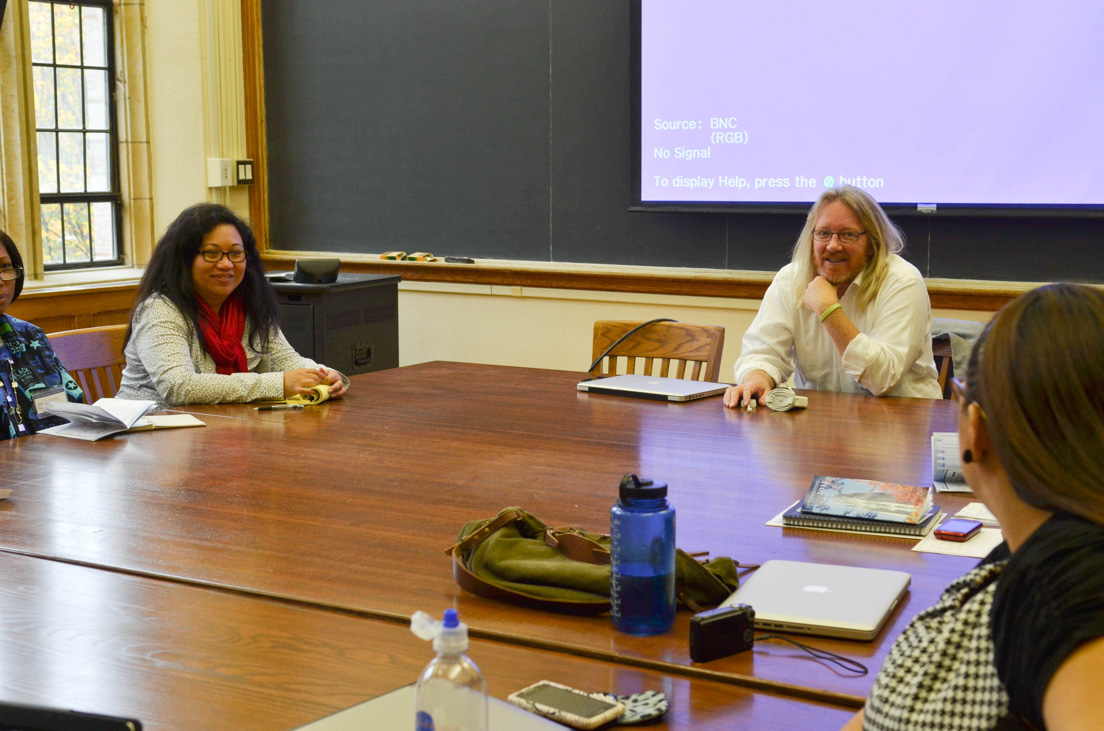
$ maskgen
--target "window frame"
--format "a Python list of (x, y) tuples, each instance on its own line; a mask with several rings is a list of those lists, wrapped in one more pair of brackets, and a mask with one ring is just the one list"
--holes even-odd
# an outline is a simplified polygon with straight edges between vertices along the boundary
[[(116, 82), (119, 50), (115, 35), (116, 15), (113, 0), (29, 0), (28, 9), (31, 3), (51, 6), (51, 35), (54, 51), (51, 63), (36, 63), (29, 48), (28, 57), (32, 73), (38, 68), (49, 68), (55, 70), (53, 87), (54, 103), (54, 128), (45, 129), (37, 126), (37, 107), (35, 111), (35, 135), (45, 132), (53, 134), (55, 147), (54, 153), (58, 174), (58, 191), (54, 193), (42, 193), (40, 180), (36, 193), (39, 203), (40, 225), (45, 228), (40, 208), (45, 205), (60, 205), (60, 222), (62, 233), (62, 262), (53, 264), (46, 263), (45, 243), (41, 239), (38, 243), (44, 274), (80, 270), (85, 271), (123, 265), (125, 261), (125, 244), (123, 236), (123, 198), (120, 182), (120, 137), (118, 119), (118, 91)], [(67, 5), (72, 8), (95, 7), (104, 10), (105, 50), (106, 60), (109, 155), (109, 192), (88, 193), (87, 188), (88, 133), (87, 120), (86, 88), (84, 81), (84, 53), (83, 12), (79, 13), (81, 54), (81, 65), (58, 64), (56, 54), (57, 44), (54, 12), (52, 8), (57, 5)], [(66, 193), (61, 191), (60, 178), (60, 136), (63, 130), (59, 129), (57, 68), (75, 68), (82, 72), (82, 102), (81, 106), (82, 126), (79, 130), (65, 129), (65, 133), (78, 131), (85, 136), (83, 155), (85, 174), (84, 193)], [(114, 204), (112, 214), (114, 257), (107, 259), (94, 259), (94, 243), (90, 241), (89, 260), (69, 262), (64, 232), (66, 219), (64, 209), (66, 204), (82, 203), (89, 204), (107, 202)], [(32, 101), (38, 104), (32, 87)]]

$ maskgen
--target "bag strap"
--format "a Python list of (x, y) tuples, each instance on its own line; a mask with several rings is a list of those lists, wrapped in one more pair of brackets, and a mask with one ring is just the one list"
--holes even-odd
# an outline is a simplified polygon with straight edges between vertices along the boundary
[(446, 555), (453, 555), (457, 552), (466, 553), (482, 542), (497, 530), (515, 521), (522, 520), (523, 516), (521, 509), (506, 510), (445, 550)]
[[(559, 549), (567, 558), (588, 564), (605, 565), (610, 564), (610, 548), (588, 537), (576, 527), (545, 528), (544, 539), (547, 546)], [(523, 520), (523, 514), (519, 508), (503, 512), (444, 551), (448, 555), (454, 555), (458, 552), (466, 555), (496, 531), (513, 522)]]
[(573, 527), (563, 527), (559, 528), (548, 528), (545, 532), (545, 543), (551, 547), (560, 549), (569, 559), (585, 563), (600, 565), (609, 565), (611, 561), (610, 549), (606, 546), (589, 538), (578, 529)]
[[(462, 554), (466, 556), (477, 546), (496, 531), (509, 524), (523, 519), (523, 511), (516, 509), (505, 511), (448, 548), (444, 553), (452, 555), (454, 579), (461, 588), (478, 596), (542, 609), (582, 615), (596, 615), (610, 611), (610, 601), (552, 599), (532, 596), (493, 584), (471, 572), (460, 558)], [(596, 564), (610, 564), (609, 549), (583, 535), (576, 528), (546, 528), (545, 541), (547, 545), (560, 548), (566, 556), (574, 560)]]

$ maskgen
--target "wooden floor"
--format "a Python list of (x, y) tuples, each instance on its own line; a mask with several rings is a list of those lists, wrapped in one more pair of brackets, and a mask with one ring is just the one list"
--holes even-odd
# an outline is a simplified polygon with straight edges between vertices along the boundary
[[(688, 613), (681, 611), (670, 634), (641, 639), (615, 632), (607, 617), (574, 617), (529, 610), (472, 596), (456, 587), (445, 551), (464, 522), (519, 504), (548, 523), (606, 531), (620, 476), (627, 471), (669, 482), (680, 547), (755, 562), (784, 559), (900, 569), (912, 574), (912, 589), (883, 632), (871, 643), (814, 638), (808, 641), (877, 668), (911, 615), (934, 602), (945, 585), (975, 564), (969, 559), (914, 553), (912, 540), (770, 528), (763, 524), (803, 495), (815, 473), (930, 484), (930, 433), (955, 429), (954, 402), (811, 393), (807, 411), (746, 413), (723, 409), (719, 399), (673, 404), (579, 393), (573, 373), (450, 363), (432, 363), (355, 377), (348, 399), (300, 411), (258, 412), (245, 404), (189, 408), (209, 425), (204, 428), (127, 435), (95, 443), (38, 436), (1, 444), (11, 502), (0, 501), (0, 551), (23, 555), (3, 558), (75, 572), (101, 592), (118, 580), (143, 596), (132, 605), (143, 608), (176, 591), (198, 616), (225, 616), (233, 602), (247, 627), (219, 627), (192, 650), (204, 656), (252, 631), (278, 646), (285, 618), (306, 615), (319, 630), (271, 668), (289, 682), (279, 701), (296, 710), (255, 715), (260, 727), (288, 728), (412, 681), (432, 653), (401, 626), (418, 608), (437, 614), (454, 605), (480, 642), (472, 648), (497, 698), (540, 678), (622, 693), (624, 687), (670, 688), (690, 706), (671, 715), (669, 728), (710, 728), (711, 718), (728, 728), (836, 728), (861, 704), (874, 679), (839, 672), (783, 644), (760, 643), (753, 651), (701, 665), (688, 656)], [(159, 674), (157, 633), (126, 626), (150, 650), (139, 664), (151, 694), (114, 706), (96, 703), (85, 709), (133, 713), (154, 727), (179, 728), (178, 708), (192, 682), (209, 682), (213, 698), (228, 679), (196, 662), (167, 661)], [(359, 688), (343, 679), (357, 672), (309, 646), (330, 636), (330, 655), (356, 659), (358, 642), (403, 643)], [(113, 645), (109, 611), (71, 634), (103, 632), (89, 666), (134, 660), (126, 638)], [(240, 689), (227, 685), (233, 705), (251, 710), (265, 695), (244, 654)], [(15, 695), (31, 702), (73, 702), (42, 678), (20, 676)], [(101, 672), (64, 685), (86, 689), (89, 701), (104, 689)], [(44, 625), (27, 645), (29, 655), (41, 650), (50, 630)], [(28, 598), (5, 588), (1, 610)], [(963, 497), (937, 499), (951, 513), (968, 501)], [(14, 671), (7, 652), (0, 652), (5, 679)], [(327, 664), (333, 666), (333, 688), (324, 688)], [(301, 651), (307, 656), (302, 667), (291, 659)]]

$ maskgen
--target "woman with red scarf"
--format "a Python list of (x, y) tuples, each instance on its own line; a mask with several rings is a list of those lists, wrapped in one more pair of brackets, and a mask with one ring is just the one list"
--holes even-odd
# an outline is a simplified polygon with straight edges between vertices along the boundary
[(154, 400), (163, 408), (181, 404), (237, 402), (278, 399), (304, 393), (319, 383), (328, 384), (331, 399), (343, 396), (349, 384), (343, 375), (296, 353), (278, 327), (276, 298), (264, 275), (253, 234), (248, 225), (228, 208), (206, 202), (186, 209), (168, 228), (158, 244), (140, 284), (127, 335), (125, 348), (126, 362), (118, 398)]

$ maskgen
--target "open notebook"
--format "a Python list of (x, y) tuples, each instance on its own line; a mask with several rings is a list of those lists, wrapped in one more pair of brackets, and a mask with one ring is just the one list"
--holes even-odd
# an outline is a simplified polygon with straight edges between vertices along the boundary
[(109, 398), (100, 399), (93, 404), (62, 402), (50, 404), (43, 408), (43, 412), (65, 419), (68, 423), (41, 430), (37, 433), (91, 441), (95, 441), (120, 433), (162, 429), (205, 426), (204, 422), (189, 414), (147, 415), (158, 407), (154, 401)]

